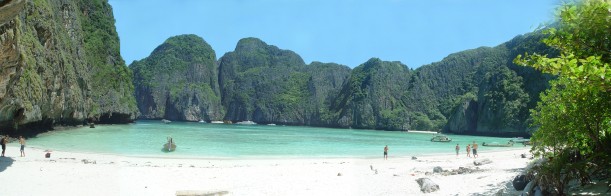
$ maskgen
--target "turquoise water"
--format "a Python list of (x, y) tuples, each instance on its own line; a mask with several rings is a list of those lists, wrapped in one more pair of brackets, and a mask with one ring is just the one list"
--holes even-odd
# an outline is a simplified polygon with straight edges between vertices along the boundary
[[(381, 157), (385, 145), (389, 145), (389, 156), (417, 156), (427, 154), (453, 154), (455, 145), (460, 144), (462, 155), (467, 144), (476, 141), (480, 144), (480, 151), (508, 150), (508, 148), (481, 147), (481, 142), (493, 142), (506, 143), (510, 138), (499, 138), (475, 136), (449, 135), (453, 140), (449, 143), (429, 142), (433, 134), (423, 133), (364, 130), (292, 126), (236, 125), (176, 122), (165, 124), (158, 121), (138, 121), (137, 123), (125, 125), (99, 125), (92, 129), (87, 127), (45, 133), (33, 138), (28, 139), (28, 146), (56, 150), (75, 152), (89, 152), (130, 156), (141, 156), (183, 158), (311, 158), (322, 157)], [(168, 153), (161, 150), (167, 136), (173, 137), (178, 147), (175, 152)], [(526, 148), (519, 145), (515, 145), (511, 149)]]

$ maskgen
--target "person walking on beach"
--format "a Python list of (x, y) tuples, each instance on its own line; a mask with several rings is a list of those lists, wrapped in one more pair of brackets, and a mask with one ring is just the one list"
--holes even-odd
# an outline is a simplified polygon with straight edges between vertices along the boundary
[(466, 147), (467, 155), (467, 157), (472, 157), (470, 156), (471, 148), (469, 143)]
[(6, 144), (8, 141), (8, 136), (0, 136), (1, 138), (0, 137), (0, 142), (2, 149), (1, 157), (5, 157)]
[(459, 155), (459, 152), (460, 148), (458, 143), (455, 148), (456, 153), (456, 157), (460, 156)]
[(387, 160), (388, 154), (388, 146), (386, 145), (384, 149), (384, 159)]
[(474, 140), (473, 142), (472, 148), (473, 152), (473, 157), (476, 158), (478, 157), (477, 151), (478, 147), (478, 145)]
[(19, 138), (19, 142), (21, 145), (20, 151), (21, 153), (21, 157), (25, 157), (25, 154), (24, 150), (25, 146), (26, 143), (24, 138), (22, 137), (24, 136), (20, 136)]

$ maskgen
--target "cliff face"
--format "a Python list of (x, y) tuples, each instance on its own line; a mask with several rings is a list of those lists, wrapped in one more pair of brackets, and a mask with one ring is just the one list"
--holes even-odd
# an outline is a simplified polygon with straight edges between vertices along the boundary
[[(143, 118), (163, 118), (179, 120), (198, 120), (180, 112), (208, 111), (212, 108), (224, 108), (213, 111), (218, 118), (199, 118), (205, 120), (252, 121), (262, 124), (272, 123), (279, 124), (394, 130), (441, 130), (457, 133), (493, 135), (525, 135), (528, 128), (529, 109), (534, 108), (540, 92), (547, 88), (549, 77), (529, 68), (514, 65), (512, 61), (515, 56), (527, 52), (543, 52), (554, 54), (539, 41), (544, 37), (539, 34), (515, 37), (517, 38), (496, 47), (483, 47), (452, 54), (441, 61), (412, 70), (399, 62), (389, 62), (373, 58), (352, 70), (340, 64), (314, 62), (306, 66), (300, 56), (289, 50), (282, 50), (255, 38), (246, 38), (239, 41), (234, 52), (227, 52), (218, 62), (218, 88), (214, 76), (214, 68), (208, 67), (209, 72), (202, 73), (200, 68), (184, 65), (199, 64), (213, 65), (213, 50), (206, 44), (205, 49), (193, 50), (187, 44), (163, 45), (156, 49), (151, 56), (132, 65), (135, 75), (136, 92)], [(218, 96), (193, 96), (192, 91), (183, 91), (190, 86), (204, 87), (212, 92), (219, 88)], [(204, 55), (206, 64), (196, 60), (196, 55)], [(184, 92), (176, 98), (170, 98), (174, 92)], [(191, 81), (206, 81), (203, 83), (188, 83)], [(159, 58), (168, 54), (173, 58)], [(149, 70), (157, 65), (156, 72)], [(198, 41), (189, 40), (185, 43), (193, 43)], [(192, 106), (200, 109), (191, 111)], [(193, 77), (187, 74), (199, 75)], [(167, 90), (181, 88), (182, 90)]]
[(410, 70), (404, 65), (399, 62), (392, 62), (382, 61), (376, 58), (373, 58), (365, 63), (357, 67), (352, 71), (347, 83), (344, 85), (333, 106), (333, 110), (339, 112), (339, 117), (337, 120), (337, 124), (342, 127), (348, 127), (374, 129), (397, 130), (407, 130), (410, 126), (407, 118), (408, 112), (406, 109), (406, 105), (403, 101), (404, 92), (408, 89), (408, 85), (410, 74)]
[(351, 70), (348, 66), (332, 63), (328, 63), (314, 62), (307, 66), (305, 72), (310, 78), (307, 85), (308, 91), (310, 95), (308, 103), (305, 105), (307, 117), (304, 125), (315, 126), (338, 127), (337, 120), (340, 113), (331, 111), (332, 105), (339, 95), (339, 93), (346, 82), (350, 75)]
[(202, 119), (207, 121), (220, 120), (237, 122), (250, 120), (262, 124), (270, 123), (295, 125), (336, 126), (338, 114), (328, 110), (349, 76), (351, 70), (347, 66), (331, 63), (314, 62), (307, 66), (298, 54), (288, 50), (283, 50), (255, 38), (246, 38), (239, 41), (234, 51), (225, 54), (218, 62), (218, 73), (214, 60), (214, 51), (200, 38), (194, 35), (182, 35), (171, 38), (159, 47), (148, 57), (140, 61), (135, 61), (130, 67), (134, 73), (134, 83), (136, 87), (136, 95), (142, 119), (161, 119), (194, 121)]
[(305, 106), (311, 94), (307, 89), (309, 77), (304, 71), (305, 65), (301, 57), (292, 51), (279, 49), (275, 46), (271, 46), (256, 38), (245, 38), (238, 42), (235, 51), (226, 53), (219, 61), (219, 82), (221, 90), (222, 104), (226, 111), (224, 120), (237, 121), (252, 121), (263, 123), (304, 124), (306, 117)]
[(171, 120), (196, 121), (203, 120), (220, 120), (222, 116), (221, 102), (217, 76), (216, 55), (212, 48), (201, 38), (195, 35), (182, 35), (170, 38), (154, 50), (150, 56), (140, 61), (135, 61), (129, 66), (133, 71), (136, 89), (135, 94), (138, 101), (138, 107), (141, 113), (141, 118), (150, 119), (159, 119), (163, 118)]
[(103, 123), (117, 123), (134, 121), (137, 113), (130, 73), (119, 54), (118, 37), (115, 30), (111, 7), (106, 1), (98, 0), (91, 1), (81, 0), (43, 0), (25, 1), (13, 0), (0, 9), (20, 3), (19, 9), (12, 8), (12, 18), (0, 18), (4, 23), (0, 24), (0, 44), (1, 48), (0, 75), (0, 129), (7, 132), (23, 134), (32, 133), (51, 128), (55, 125), (72, 125), (81, 124), (88, 119)]
[[(470, 61), (481, 62), (461, 73), (470, 77), (459, 80), (466, 83), (471, 90), (466, 90), (459, 96), (450, 96), (448, 100), (455, 99), (454, 103), (459, 103), (451, 111), (448, 122), (444, 129), (449, 132), (488, 135), (527, 135), (529, 116), (528, 110), (534, 108), (541, 92), (546, 89), (551, 76), (543, 74), (528, 67), (523, 67), (513, 64), (512, 60), (519, 54), (538, 52), (553, 55), (557, 53), (539, 41), (545, 36), (538, 34), (532, 34), (525, 36), (519, 36), (510, 41), (493, 48), (480, 48), (481, 52), (476, 55), (459, 53), (454, 55), (466, 55), (461, 59), (470, 59)], [(430, 69), (448, 69), (444, 67), (450, 59), (444, 59), (441, 63), (432, 65)], [(462, 65), (458, 63), (453, 65)]]

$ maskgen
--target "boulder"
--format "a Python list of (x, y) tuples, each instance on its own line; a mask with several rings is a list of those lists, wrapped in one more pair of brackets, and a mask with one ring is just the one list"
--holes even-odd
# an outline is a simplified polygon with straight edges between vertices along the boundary
[(516, 176), (512, 182), (512, 184), (517, 191), (523, 191), (526, 186), (528, 182), (526, 179), (526, 176), (521, 174), (521, 175)]
[(459, 168), (457, 171), (458, 174), (472, 173), (472, 170), (470, 168), (460, 167)]
[(434, 192), (438, 190), (439, 190), (439, 185), (435, 183), (428, 178), (420, 178), (416, 180), (417, 182), (420, 186), (422, 192), (427, 193)]
[(433, 172), (435, 173), (439, 173), (443, 172), (443, 170), (440, 166), (436, 166), (435, 168), (434, 166)]
[(480, 165), (489, 164), (493, 162), (489, 159), (485, 158), (485, 159), (476, 160), (472, 163), (474, 163), (474, 165), (478, 166)]
[(410, 158), (413, 160), (417, 160), (417, 157), (413, 156)]

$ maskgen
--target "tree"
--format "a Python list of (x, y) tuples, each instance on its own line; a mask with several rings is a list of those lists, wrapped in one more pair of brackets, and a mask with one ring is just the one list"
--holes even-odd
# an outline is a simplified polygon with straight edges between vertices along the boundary
[[(541, 176), (553, 176), (545, 179), (556, 188), (557, 194), (562, 194), (567, 181), (567, 176), (579, 177), (583, 183), (584, 176), (601, 171), (608, 176), (611, 160), (608, 154), (611, 150), (611, 70), (610, 66), (611, 60), (611, 0), (586, 0), (585, 1), (561, 6), (559, 10), (558, 21), (550, 27), (543, 31), (550, 36), (543, 41), (549, 46), (558, 49), (560, 53), (559, 57), (549, 57), (544, 54), (528, 54), (524, 57), (518, 56), (515, 60), (516, 64), (531, 66), (544, 72), (558, 75), (557, 79), (551, 82), (551, 88), (541, 95), (541, 100), (535, 109), (531, 111), (533, 119), (533, 126), (538, 128), (531, 140), (538, 145), (532, 148), (535, 153), (548, 155), (556, 158), (539, 170)], [(585, 155), (585, 159), (579, 160), (580, 155)]]

